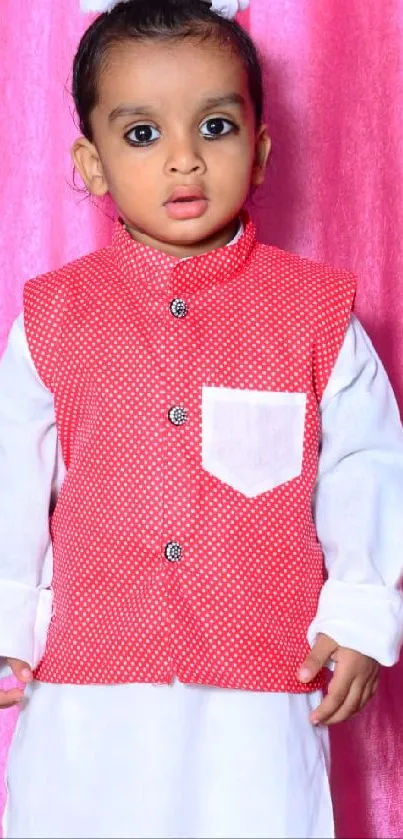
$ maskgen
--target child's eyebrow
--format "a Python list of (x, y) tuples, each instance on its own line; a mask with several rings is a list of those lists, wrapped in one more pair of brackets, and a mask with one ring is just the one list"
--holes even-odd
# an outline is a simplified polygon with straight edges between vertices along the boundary
[(155, 110), (150, 106), (146, 105), (142, 105), (138, 106), (128, 104), (130, 105), (120, 105), (113, 109), (110, 113), (108, 119), (110, 123), (121, 117), (145, 115), (151, 115), (155, 114)]
[[(230, 105), (236, 105), (242, 107), (246, 107), (246, 99), (240, 94), (234, 92), (225, 95), (208, 97), (207, 99), (200, 103), (200, 110), (215, 110)], [(113, 109), (110, 113), (108, 119), (110, 123), (122, 117), (145, 116), (153, 116), (156, 112), (152, 106), (146, 105), (122, 104)]]
[(241, 107), (246, 107), (246, 99), (240, 94), (234, 92), (220, 96), (207, 98), (202, 104), (202, 108), (208, 110), (212, 109), (216, 109), (230, 105), (237, 105)]

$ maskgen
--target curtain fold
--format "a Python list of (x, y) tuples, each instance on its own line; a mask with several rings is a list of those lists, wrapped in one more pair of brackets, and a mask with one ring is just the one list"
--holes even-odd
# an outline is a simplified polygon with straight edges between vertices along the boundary
[[(359, 277), (357, 311), (386, 366), (399, 399), (403, 405), (403, 250), (399, 241), (403, 227), (403, 130), (402, 107), (403, 0), (252, 0), (249, 12), (241, 17), (258, 42), (265, 64), (267, 98), (266, 115), (274, 145), (266, 185), (250, 199), (262, 240), (356, 271)], [(106, 202), (96, 206), (75, 187), (69, 148), (76, 133), (70, 92), (72, 56), (77, 42), (89, 19), (79, 14), (79, 0), (35, 0), (34, 4), (2, 0), (1, 14), (3, 43), (0, 61), (1, 187), (2, 208), (0, 261), (0, 351), (11, 323), (20, 309), (24, 280), (107, 243), (113, 212)], [(401, 781), (403, 758), (403, 669), (400, 665), (383, 673), (378, 697), (355, 719), (332, 730), (333, 756), (332, 782), (339, 837), (403, 837), (403, 789)], [(0, 761), (4, 763), (16, 712), (0, 712)]]

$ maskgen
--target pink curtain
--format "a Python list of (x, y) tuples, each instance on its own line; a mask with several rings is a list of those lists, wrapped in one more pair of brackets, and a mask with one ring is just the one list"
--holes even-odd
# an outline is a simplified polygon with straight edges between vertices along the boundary
[[(356, 271), (360, 277), (357, 310), (383, 359), (401, 403), (403, 398), (403, 250), (399, 241), (403, 225), (403, 123), (402, 116), (403, 0), (256, 0), (251, 0), (250, 14), (243, 17), (261, 47), (267, 70), (267, 117), (273, 140), (273, 152), (266, 187), (252, 199), (252, 208), (264, 240)], [(78, 13), (78, 0), (39, 0), (29, 3), (1, 0), (3, 45), (0, 63), (1, 182), (2, 186), (0, 337), (2, 346), (12, 320), (20, 309), (23, 281), (106, 242), (110, 228), (108, 208), (95, 207), (74, 189), (69, 147), (75, 134), (70, 93), (70, 67), (73, 51), (85, 22)], [(360, 717), (333, 730), (333, 790), (339, 837), (403, 837), (403, 788), (401, 783), (403, 756), (403, 671), (401, 666), (384, 672), (378, 697)], [(0, 713), (1, 762), (4, 762), (15, 717), (14, 711)]]

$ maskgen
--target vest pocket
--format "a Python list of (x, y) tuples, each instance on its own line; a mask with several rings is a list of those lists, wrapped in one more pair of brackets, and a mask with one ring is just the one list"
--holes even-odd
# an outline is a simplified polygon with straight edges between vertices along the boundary
[(212, 475), (248, 497), (252, 498), (270, 490), (300, 475), (302, 464), (306, 401), (306, 393), (294, 393), (272, 392), (204, 386), (202, 392), (202, 464), (204, 469)]

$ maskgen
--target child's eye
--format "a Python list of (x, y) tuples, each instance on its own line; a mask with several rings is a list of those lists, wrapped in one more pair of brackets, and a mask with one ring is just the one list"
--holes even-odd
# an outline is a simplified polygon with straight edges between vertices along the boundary
[(224, 136), (234, 131), (236, 127), (234, 123), (227, 119), (217, 117), (206, 119), (206, 121), (200, 126), (200, 131), (203, 136), (209, 139), (213, 139)]
[(151, 144), (160, 137), (160, 131), (152, 125), (146, 124), (140, 124), (135, 126), (125, 134), (125, 138), (130, 144), (138, 146), (143, 146)]

